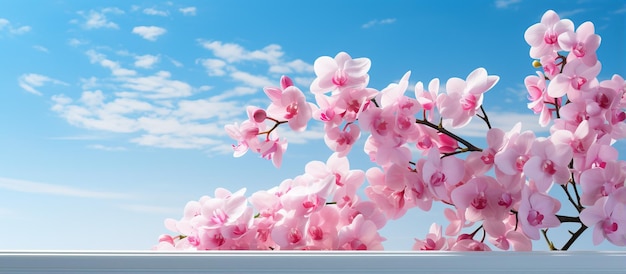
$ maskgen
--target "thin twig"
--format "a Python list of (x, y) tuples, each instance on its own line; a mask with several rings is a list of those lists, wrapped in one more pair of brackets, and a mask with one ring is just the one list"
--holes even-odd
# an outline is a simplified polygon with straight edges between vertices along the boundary
[(588, 227), (585, 225), (581, 223), (581, 227), (574, 233), (573, 233), (571, 238), (568, 241), (563, 247), (561, 250), (563, 251), (567, 251), (569, 248), (575, 241)]

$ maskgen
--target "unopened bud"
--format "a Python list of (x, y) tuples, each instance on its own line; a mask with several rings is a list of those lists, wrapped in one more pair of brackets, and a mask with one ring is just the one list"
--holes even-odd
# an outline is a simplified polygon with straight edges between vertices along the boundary
[(459, 241), (467, 239), (472, 239), (473, 236), (469, 234), (463, 233), (465, 234), (462, 234), (457, 237), (457, 241)]
[(293, 86), (293, 81), (288, 76), (284, 75), (283, 74), (280, 81), (282, 90), (283, 89), (285, 89), (290, 86)]
[(542, 67), (541, 62), (539, 60), (535, 60), (532, 62), (532, 66), (535, 68), (539, 68)]
[(266, 119), (267, 115), (265, 111), (266, 110), (261, 109), (257, 109), (253, 114), (253, 118), (256, 123), (261, 123)]

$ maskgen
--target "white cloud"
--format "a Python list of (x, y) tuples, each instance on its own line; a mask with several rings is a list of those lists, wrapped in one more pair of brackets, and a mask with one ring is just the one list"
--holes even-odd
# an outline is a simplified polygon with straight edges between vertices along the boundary
[(181, 81), (169, 79), (171, 75), (168, 71), (160, 71), (151, 76), (139, 77), (133, 77), (125, 79), (125, 83), (122, 84), (122, 87), (142, 92), (142, 95), (148, 98), (157, 99), (180, 97), (185, 97), (192, 94), (192, 87), (188, 84)]
[(159, 56), (151, 55), (147, 54), (147, 55), (136, 56), (134, 66), (148, 69), (152, 68), (152, 66), (160, 60)]
[(87, 198), (110, 199), (128, 199), (133, 197), (128, 194), (111, 192), (95, 191), (59, 185), (21, 180), (0, 177), (0, 188), (19, 192), (30, 193), (36, 193), (56, 195), (65, 196)]
[(200, 60), (201, 64), (207, 69), (207, 72), (209, 76), (222, 76), (226, 74), (225, 70), (224, 70), (226, 66), (226, 62), (220, 59), (213, 59), (209, 58), (209, 59)]
[(191, 7), (180, 8), (179, 11), (185, 15), (194, 16), (196, 15), (196, 7), (190, 6)]
[(124, 11), (116, 7), (109, 7), (101, 9), (102, 13), (107, 13), (120, 14), (124, 14)]
[(106, 58), (106, 56), (97, 52), (93, 50), (88, 50), (86, 53), (89, 58), (91, 63), (97, 63), (106, 68), (110, 69), (113, 75), (118, 76), (132, 76), (137, 74), (137, 72), (133, 70), (128, 69), (121, 67), (119, 63)]
[(310, 141), (317, 140), (323, 140), (325, 133), (324, 129), (320, 126), (321, 127), (313, 127), (315, 128), (308, 127), (306, 131), (302, 132), (295, 132), (289, 129), (282, 131), (279, 128), (279, 136), (286, 139), (290, 144), (305, 144)]
[(235, 71), (229, 74), (234, 79), (242, 82), (250, 86), (255, 87), (259, 87), (274, 86), (275, 84), (266, 77), (261, 75), (253, 75), (249, 73), (241, 71)]
[(147, 8), (143, 10), (143, 13), (149, 15), (164, 16), (168, 16), (168, 12), (155, 9), (156, 8)]
[(161, 206), (146, 205), (134, 204), (126, 204), (118, 206), (120, 207), (120, 208), (134, 212), (140, 213), (159, 214), (176, 214), (181, 212), (180, 208), (167, 207)]
[(152, 26), (138, 26), (133, 28), (132, 33), (138, 34), (139, 35), (143, 38), (150, 41), (156, 41), (158, 37), (166, 33), (168, 31), (165, 29), (160, 27)]
[[(530, 113), (502, 112), (487, 112), (490, 123), (493, 128), (499, 128), (506, 132), (508, 131), (518, 122), (522, 122), (522, 131), (529, 130), (533, 131), (538, 135), (550, 132), (549, 131), (549, 127), (541, 127), (538, 122), (540, 116)], [(465, 127), (458, 129), (453, 129), (446, 123), (444, 123), (444, 127), (461, 137), (485, 137), (488, 129), (484, 121), (477, 117), (473, 117), (471, 122)]]
[(280, 57), (284, 55), (279, 45), (271, 44), (260, 50), (250, 51), (235, 43), (223, 43), (220, 41), (205, 41), (201, 42), (202, 46), (207, 49), (212, 51), (215, 56), (224, 59), (230, 63), (245, 60), (252, 60), (265, 61), (271, 64), (277, 63)]
[(147, 146), (151, 146), (165, 148), (188, 149), (197, 149), (213, 145), (222, 144), (218, 141), (207, 137), (183, 137), (172, 135), (152, 135), (148, 134), (132, 139), (131, 141), (140, 145)]
[(612, 12), (614, 14), (619, 14), (626, 13), (626, 5), (623, 6), (623, 7), (619, 9)]
[(314, 80), (316, 78), (312, 77), (294, 77), (293, 80), (296, 85), (301, 87), (305, 87), (308, 88)]
[[(242, 113), (243, 107), (237, 103), (233, 101), (226, 102), (222, 101), (215, 101), (213, 97), (212, 99), (186, 100), (178, 101), (178, 109), (172, 113), (183, 121), (194, 120), (201, 120), (213, 118), (225, 119), (239, 115)], [(233, 93), (238, 91), (232, 91), (226, 93)], [(247, 88), (239, 88), (243, 90)]]
[(16, 34), (23, 34), (28, 32), (32, 29), (31, 28), (30, 26), (20, 26), (22, 27), (15, 28), (10, 30), (11, 33)]
[(388, 19), (383, 19), (381, 20), (375, 19), (368, 22), (362, 25), (362, 28), (368, 28), (372, 27), (376, 25), (383, 25), (395, 23), (396, 19), (394, 18), (386, 18)]
[(576, 14), (582, 13), (586, 11), (585, 9), (579, 8), (580, 9), (569, 10), (558, 12), (559, 17), (563, 19), (566, 18), (570, 17)]
[[(242, 97), (249, 101), (248, 95), (259, 92), (263, 86), (278, 86), (278, 78), (270, 80), (267, 75), (275, 74), (270, 71), (272, 66), (287, 68), (296, 83), (311, 82), (312, 65), (298, 59), (284, 60), (284, 53), (279, 45), (271, 44), (257, 50), (248, 50), (238, 44), (215, 41), (200, 44), (213, 52), (215, 56), (197, 60), (195, 64), (203, 66), (209, 75), (224, 76), (236, 83), (230, 87), (220, 86), (219, 91), (214, 91), (213, 83), (194, 86), (173, 76), (169, 71), (163, 70), (147, 74), (142, 70), (132, 70), (124, 67), (130, 65), (135, 67), (150, 68), (163, 57), (168, 58), (176, 67), (182, 64), (168, 56), (138, 55), (125, 51), (116, 50), (116, 55), (107, 56), (101, 52), (91, 49), (84, 52), (92, 64), (106, 68), (111, 72), (107, 77), (87, 76), (81, 80), (83, 91), (81, 95), (73, 98), (62, 94), (52, 96), (53, 105), (51, 109), (70, 124), (82, 128), (99, 131), (103, 133), (124, 134), (129, 142), (139, 145), (166, 148), (191, 149), (200, 149), (204, 151), (227, 151), (232, 143), (224, 129), (224, 125), (238, 121), (245, 117), (245, 108), (241, 101)], [(294, 138), (294, 142), (304, 142), (308, 140), (321, 138), (319, 133), (306, 133)], [(115, 150), (118, 147), (109, 147), (95, 143), (90, 149)], [(266, 73), (259, 72), (259, 66), (262, 71), (265, 64)], [(205, 93), (209, 96), (201, 97), (200, 93)]]
[(33, 49), (43, 52), (45, 52), (46, 53), (50, 51), (47, 48), (40, 45), (35, 45), (34, 44)]
[(62, 85), (69, 85), (66, 83), (43, 75), (32, 73), (28, 73), (30, 74), (25, 74), (21, 75), (18, 79), (19, 86), (28, 92), (38, 95), (42, 95), (42, 93), (35, 88), (39, 87), (43, 87), (46, 83), (50, 83)]
[(82, 45), (87, 44), (87, 42), (76, 38), (72, 38), (68, 40), (68, 45), (73, 46), (71, 47), (76, 47)]
[(183, 67), (184, 65), (180, 62), (170, 57), (168, 57), (168, 58), (173, 65), (177, 67)]
[(93, 10), (88, 11), (90, 12), (79, 11), (78, 14), (82, 16), (86, 21), (81, 25), (87, 29), (94, 29), (105, 28), (118, 29), (119, 27), (117, 24), (107, 19), (106, 13), (120, 14), (124, 12), (116, 8), (104, 8), (100, 12)]
[(509, 8), (511, 5), (522, 2), (520, 1), (522, 0), (496, 0), (495, 3), (496, 8), (504, 9)]
[(9, 20), (4, 18), (0, 18), (0, 31), (3, 31), (6, 27), (6, 29), (9, 33), (19, 35), (24, 34), (28, 32), (32, 29), (30, 26), (21, 26), (17, 27), (12, 24)]
[(237, 87), (233, 88), (235, 89), (227, 90), (218, 95), (214, 96), (209, 99), (212, 101), (221, 101), (228, 98), (249, 95), (256, 93), (259, 89), (257, 88), (248, 87), (242, 86)]
[(88, 148), (93, 149), (107, 151), (125, 151), (126, 149), (125, 147), (117, 146), (107, 146), (99, 144), (95, 144), (93, 145), (89, 145)]
[(313, 66), (313, 65), (307, 63), (299, 59), (297, 59), (290, 62), (278, 64), (270, 66), (270, 67), (269, 71), (273, 73), (286, 74), (294, 72), (294, 71), (300, 73), (309, 73), (314, 71)]

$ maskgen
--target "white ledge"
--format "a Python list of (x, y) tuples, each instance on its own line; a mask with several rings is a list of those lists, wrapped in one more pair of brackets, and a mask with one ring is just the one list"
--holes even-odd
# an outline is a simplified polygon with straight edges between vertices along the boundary
[(277, 251), (164, 252), (140, 251), (0, 251), (0, 273), (15, 272), (46, 272), (69, 273), (86, 272), (109, 273), (186, 273), (227, 272), (248, 273), (271, 272), (300, 273), (304, 272), (325, 273), (389, 273), (416, 273), (448, 273), (453, 272), (468, 273), (472, 272), (479, 273), (489, 272), (496, 273), (600, 273), (626, 273), (626, 251), (588, 252), (375, 252)]

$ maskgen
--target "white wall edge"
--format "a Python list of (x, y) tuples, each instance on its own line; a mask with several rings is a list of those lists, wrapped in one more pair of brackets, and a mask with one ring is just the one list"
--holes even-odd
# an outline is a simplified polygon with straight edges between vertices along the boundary
[(254, 273), (400, 273), (575, 273), (626, 273), (626, 251), (572, 252), (380, 252), (272, 251), (161, 252), (152, 251), (0, 251), (0, 273), (39, 273), (43, 272), (64, 273), (203, 273), (211, 272)]

